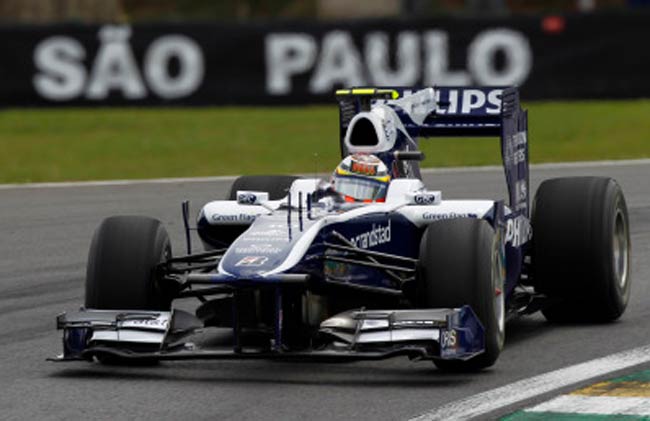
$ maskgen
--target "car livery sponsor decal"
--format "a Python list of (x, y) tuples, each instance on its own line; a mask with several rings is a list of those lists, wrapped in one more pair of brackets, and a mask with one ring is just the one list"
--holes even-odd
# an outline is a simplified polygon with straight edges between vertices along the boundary
[(249, 204), (251, 205), (256, 203), (257, 201), (257, 197), (255, 194), (251, 193), (239, 193), (237, 196), (237, 202), (240, 204)]
[(518, 247), (527, 242), (532, 236), (532, 228), (528, 219), (522, 215), (518, 215), (517, 217), (507, 220), (506, 238), (506, 242), (511, 244), (514, 247)]
[(234, 276), (244, 278), (255, 276), (273, 270), (283, 263), (294, 249), (296, 244), (316, 221), (304, 217), (301, 225), (297, 216), (288, 223), (286, 212), (273, 215), (260, 214), (248, 229), (233, 242), (221, 260), (219, 269)]
[(418, 193), (413, 196), (413, 202), (417, 205), (430, 205), (438, 203), (440, 201), (439, 198), (440, 195), (435, 193)]
[(377, 174), (377, 166), (366, 163), (354, 161), (352, 163), (351, 172), (363, 174), (373, 176)]
[(242, 254), (251, 254), (255, 253), (263, 255), (276, 254), (280, 253), (283, 249), (272, 244), (268, 244), (262, 243), (264, 244), (254, 244), (246, 245), (239, 247), (235, 247), (235, 252)]
[(169, 320), (166, 318), (150, 318), (146, 319), (128, 319), (121, 322), (120, 325), (121, 328), (148, 329), (163, 330), (167, 328)]
[(454, 212), (444, 213), (424, 212), (422, 215), (422, 219), (430, 221), (435, 221), (451, 219), (460, 218), (476, 218), (479, 216), (474, 213)]
[(348, 274), (348, 265), (337, 262), (331, 261), (326, 260), (323, 267), (325, 276), (335, 278), (345, 278)]
[(516, 182), (515, 187), (515, 194), (518, 204), (518, 206), (526, 203), (528, 195), (528, 189), (527, 185), (528, 181), (525, 179)]
[(372, 223), (372, 229), (352, 237), (349, 240), (354, 246), (365, 249), (374, 247), (383, 244), (391, 242), (391, 220), (388, 220), (386, 225)]
[(527, 133), (522, 131), (523, 132), (517, 132), (509, 138), (507, 138), (505, 143), (504, 164), (507, 166), (517, 165), (526, 161)]
[(240, 213), (238, 214), (211, 214), (210, 219), (214, 222), (228, 222), (232, 223), (236, 222), (249, 223), (255, 220), (256, 215)]
[(473, 115), (475, 114), (482, 115), (486, 114), (491, 115), (498, 115), (501, 111), (501, 99), (502, 89), (455, 89), (437, 89), (436, 92), (437, 101), (439, 105), (436, 109), (436, 114), (454, 114)]
[(446, 349), (451, 348), (457, 348), (458, 343), (457, 333), (455, 329), (451, 329), (447, 330), (442, 330), (440, 340), (441, 347)]
[(268, 261), (268, 257), (264, 256), (246, 256), (238, 261), (235, 265), (236, 266), (261, 266)]

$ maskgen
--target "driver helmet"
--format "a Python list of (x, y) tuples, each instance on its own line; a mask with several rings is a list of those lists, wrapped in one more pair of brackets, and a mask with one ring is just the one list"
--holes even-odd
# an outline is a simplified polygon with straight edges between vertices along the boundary
[(332, 183), (333, 189), (343, 197), (347, 202), (385, 202), (386, 195), (391, 178), (387, 167), (377, 156), (370, 154), (362, 154), (358, 153), (346, 157), (337, 167), (332, 176)]

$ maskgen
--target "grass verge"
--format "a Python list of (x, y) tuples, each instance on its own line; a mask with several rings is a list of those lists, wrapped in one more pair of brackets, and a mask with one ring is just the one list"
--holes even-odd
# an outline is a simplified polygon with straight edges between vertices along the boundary
[[(149, 108), (17, 109), (0, 112), (0, 183), (146, 178), (275, 173), (328, 172), (338, 163), (338, 114), (335, 106), (308, 107), (258, 108)], [(531, 162), (540, 162), (643, 158), (650, 157), (650, 100), (528, 103)], [(421, 143), (427, 157), (424, 166), (488, 165), (501, 163), (497, 139), (432, 139)]]

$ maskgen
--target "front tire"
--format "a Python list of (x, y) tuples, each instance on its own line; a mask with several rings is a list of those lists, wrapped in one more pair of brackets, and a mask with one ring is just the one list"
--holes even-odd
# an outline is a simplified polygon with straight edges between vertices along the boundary
[(546, 180), (540, 186), (535, 197), (532, 220), (533, 232), (533, 279), (537, 290), (549, 296), (549, 304), (543, 311), (544, 316), (551, 322), (606, 322), (618, 319), (623, 314), (630, 297), (630, 248), (629, 219), (623, 191), (614, 179), (602, 177), (571, 177)]
[(171, 246), (168, 234), (159, 220), (138, 216), (114, 216), (104, 220), (95, 232), (90, 249), (87, 267), (85, 305), (87, 308), (100, 309), (135, 310), (170, 310), (172, 297), (160, 288), (155, 270), (156, 265), (171, 256)]
[(503, 347), (505, 336), (505, 307), (503, 286), (505, 278), (502, 235), (500, 231), (495, 232), (487, 222), (479, 219), (461, 218), (435, 222), (428, 226), (421, 241), (420, 252), (417, 275), (417, 295), (420, 307), (431, 308), (456, 308), (469, 304), (485, 328), (485, 352), (467, 361), (455, 360), (434, 360), (437, 368), (448, 371), (475, 371), (494, 365)]

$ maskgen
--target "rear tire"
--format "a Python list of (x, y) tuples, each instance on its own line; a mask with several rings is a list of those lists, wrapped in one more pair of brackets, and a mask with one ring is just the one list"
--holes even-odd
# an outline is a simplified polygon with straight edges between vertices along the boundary
[(532, 222), (534, 232), (533, 273), (536, 289), (550, 297), (549, 305), (542, 311), (547, 320), (554, 322), (605, 322), (615, 320), (623, 314), (630, 297), (630, 251), (629, 220), (623, 192), (614, 179), (602, 177), (573, 177), (552, 179), (543, 182), (537, 191), (534, 203)]
[(85, 304), (86, 308), (126, 310), (155, 310), (168, 311), (171, 307), (172, 296), (162, 291), (157, 281), (155, 270), (156, 265), (171, 256), (171, 246), (168, 234), (159, 220), (138, 216), (114, 216), (104, 220), (95, 232), (90, 248), (87, 267)]
[(467, 361), (455, 360), (434, 360), (437, 368), (448, 371), (476, 371), (493, 365), (497, 359), (504, 344), (505, 332), (505, 308), (503, 287), (505, 278), (502, 234), (494, 231), (487, 222), (479, 219), (461, 218), (435, 222), (429, 225), (425, 231), (421, 242), (417, 276), (417, 294), (420, 307), (431, 308), (456, 308), (469, 304), (485, 328), (485, 352)]

